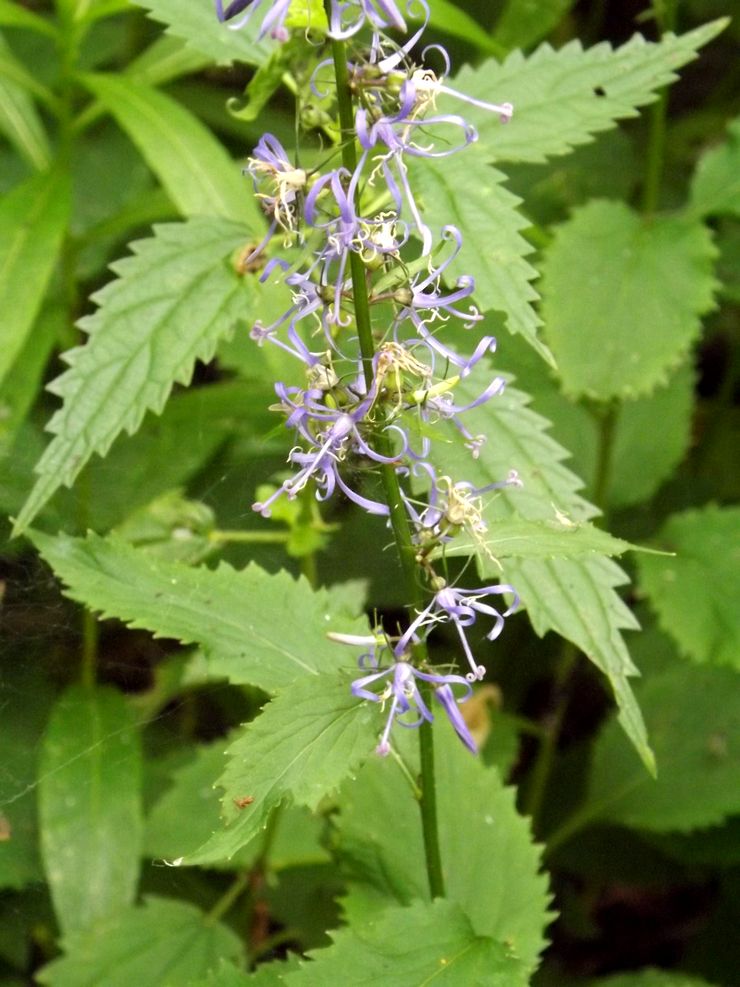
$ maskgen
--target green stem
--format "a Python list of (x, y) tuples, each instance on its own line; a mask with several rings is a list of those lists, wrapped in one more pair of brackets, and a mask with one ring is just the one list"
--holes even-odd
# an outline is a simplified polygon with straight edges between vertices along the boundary
[(597, 460), (594, 482), (594, 501), (606, 517), (608, 510), (609, 490), (611, 478), (616, 430), (620, 408), (619, 404), (615, 402), (600, 410), (599, 419), (599, 434)]
[(237, 900), (248, 888), (250, 884), (251, 872), (247, 871), (239, 875), (204, 918), (204, 925), (215, 925), (232, 907)]
[(545, 728), (534, 765), (530, 775), (523, 806), (524, 814), (531, 816), (534, 832), (539, 832), (540, 816), (557, 750), (563, 725), (567, 705), (565, 692), (567, 684), (578, 658), (578, 651), (570, 642), (564, 641), (560, 658), (554, 680), (554, 693), (555, 709), (549, 724)]
[[(668, 90), (664, 89), (657, 103), (652, 108), (646, 160), (646, 167), (642, 198), (642, 212), (649, 217), (658, 209), (664, 166), (667, 126)], [(653, 6), (656, 21), (660, 28), (661, 35), (667, 31), (675, 30), (677, 0), (654, 1)]]
[[(424, 841), (426, 865), (431, 897), (444, 897), (445, 892), (438, 831), (433, 736), (431, 724), (423, 723), (419, 728), (421, 787), (419, 803)], [(410, 600), (416, 608), (423, 604), (424, 593), (417, 577), (415, 554), (407, 513), (404, 508), (397, 473), (391, 463), (382, 467), (382, 483), (390, 514), (391, 525)], [(372, 332), (366, 269), (358, 253), (352, 251), (349, 256), (356, 324), (359, 339), (366, 385), (369, 391), (374, 382), (373, 361), (375, 350)], [(332, 47), (342, 141), (342, 162), (349, 172), (353, 174), (357, 166), (353, 107), (345, 42), (333, 40)], [(425, 645), (416, 645), (413, 656), (422, 664), (426, 659)], [(384, 455), (388, 454), (389, 440), (381, 433), (377, 450)], [(420, 689), (425, 702), (430, 702), (431, 690), (428, 683), (423, 683)]]
[(91, 689), (95, 686), (99, 636), (99, 624), (94, 614), (87, 610), (82, 610), (82, 655), (80, 675), (81, 684), (87, 688)]

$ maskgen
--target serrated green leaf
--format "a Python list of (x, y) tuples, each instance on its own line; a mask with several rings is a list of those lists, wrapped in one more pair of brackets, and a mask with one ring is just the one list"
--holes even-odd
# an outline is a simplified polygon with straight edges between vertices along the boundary
[[(257, 718), (245, 727), (241, 737), (229, 747), (229, 764), (217, 784), (225, 789), (222, 812), (228, 828), (217, 830), (202, 847), (186, 857), (186, 864), (205, 863), (229, 858), (261, 831), (274, 807), (283, 802), (315, 808), (324, 796), (336, 790), (345, 777), (355, 771), (374, 748), (377, 734), (375, 716), (351, 694), (349, 675), (327, 672), (320, 677), (310, 676), (297, 681), (278, 695)], [(237, 803), (244, 798), (252, 798), (251, 802), (241, 809)]]
[[(446, 723), (435, 725), (435, 767), (440, 844), (447, 897), (461, 906), (477, 935), (506, 942), (529, 974), (535, 969), (545, 942), (544, 932), (552, 917), (548, 910), (547, 878), (540, 872), (541, 850), (533, 844), (528, 822), (516, 813), (514, 788), (504, 787), (497, 772), (469, 754)], [(422, 834), (416, 806), (407, 780), (393, 761), (373, 758), (365, 765), (355, 781), (345, 783), (340, 794), (339, 845), (344, 872), (350, 883), (350, 917), (354, 925), (363, 911), (369, 917), (393, 900), (405, 904), (428, 895)], [(415, 762), (416, 735), (395, 739), (412, 766)]]
[(673, 558), (657, 557), (644, 558), (640, 562), (640, 584), (657, 613), (662, 627), (674, 639), (680, 652), (697, 662), (729, 666), (740, 670), (740, 611), (736, 603), (740, 597), (740, 508), (710, 506), (700, 510), (693, 510), (671, 517), (658, 535), (658, 546), (676, 554)]
[(257, 41), (261, 21), (259, 17), (253, 17), (248, 25), (236, 31), (217, 21), (212, 4), (203, 4), (200, 0), (134, 0), (137, 5), (144, 8), (153, 19), (165, 25), (167, 34), (181, 39), (190, 47), (222, 64), (241, 61), (254, 65), (263, 64), (269, 57), (276, 45), (269, 38)]
[(675, 830), (683, 832), (720, 823), (727, 817), (740, 811), (740, 696), (735, 673), (730, 669), (698, 668), (684, 664), (649, 679), (639, 688), (639, 700), (649, 727), (658, 767), (657, 781), (648, 777), (625, 744), (614, 723), (609, 723), (598, 738), (595, 748), (587, 802), (583, 813), (591, 820), (602, 820), (659, 832)]
[(464, 238), (463, 256), (450, 267), (450, 275), (473, 275), (476, 284), (475, 299), (483, 310), (493, 309), (504, 313), (509, 331), (522, 335), (545, 359), (552, 360), (548, 349), (536, 335), (540, 321), (531, 305), (539, 297), (530, 283), (538, 274), (525, 258), (534, 250), (519, 231), (531, 224), (516, 210), (520, 200), (503, 186), (504, 175), (474, 156), (461, 155), (441, 160), (426, 159), (414, 171), (415, 186), (422, 198), (425, 220), (435, 232), (450, 224), (458, 227)]
[(437, 554), (451, 557), (484, 554), (495, 559), (512, 558), (542, 559), (547, 558), (575, 558), (594, 555), (620, 555), (634, 546), (586, 522), (573, 523), (564, 516), (547, 521), (530, 521), (518, 518), (489, 521), (486, 533), (477, 538), (466, 535), (459, 536), (438, 550)]
[(565, 391), (573, 396), (587, 396), (601, 401), (630, 398), (650, 393), (681, 362), (701, 331), (700, 317), (712, 308), (714, 288), (713, 264), (716, 254), (709, 231), (700, 222), (679, 216), (642, 218), (620, 202), (594, 201), (576, 211), (571, 219), (559, 228), (545, 255), (542, 290), (546, 337), (554, 353)]
[(331, 933), (334, 942), (331, 947), (311, 953), (312, 962), (302, 964), (300, 971), (285, 976), (286, 987), (325, 987), (330, 983), (356, 987), (375, 984), (402, 984), (406, 987), (421, 987), (432, 982), (453, 987), (522, 987), (527, 983), (522, 966), (506, 944), (475, 934), (465, 913), (458, 905), (443, 899), (431, 903), (418, 902), (407, 908), (390, 907), (364, 926), (344, 929)]
[[(102, 613), (161, 636), (203, 645), (208, 657), (210, 674), (241, 684), (255, 684), (269, 693), (284, 688), (300, 677), (318, 678), (342, 665), (341, 649), (326, 638), (327, 629), (366, 634), (367, 623), (334, 613), (328, 590), (312, 591), (306, 579), (294, 580), (286, 571), (271, 576), (254, 563), (238, 572), (223, 562), (216, 570), (157, 560), (114, 537), (104, 539), (92, 534), (86, 539), (44, 535), (34, 531), (32, 538), (39, 551), (67, 586), (69, 596)], [(290, 621), (275, 620), (275, 613), (291, 614)]]
[(129, 909), (114, 919), (100, 923), (88, 931), (66, 936), (63, 942), (65, 955), (44, 967), (37, 975), (39, 982), (50, 987), (130, 987), (179, 987), (218, 968), (221, 960), (240, 960), (242, 953), (241, 941), (230, 929), (208, 918), (193, 905), (180, 901), (150, 897), (143, 906)]
[[(610, 508), (626, 507), (649, 499), (672, 473), (689, 448), (694, 406), (695, 372), (688, 362), (678, 369), (665, 387), (658, 387), (650, 396), (623, 403), (619, 408), (614, 426), (612, 462), (604, 498)], [(581, 404), (576, 404), (563, 395), (556, 381), (546, 373), (541, 362), (530, 356), (531, 351), (511, 339), (500, 353), (501, 363), (519, 379), (526, 380), (536, 408), (552, 422), (554, 435), (572, 455), (572, 470), (586, 481), (586, 494), (592, 494), (596, 481), (600, 424), (598, 416)], [(655, 427), (659, 422), (661, 430), (661, 442), (655, 443)]]
[(152, 87), (123, 76), (96, 74), (82, 76), (83, 83), (104, 105), (131, 139), (156, 175), (172, 200), (184, 216), (218, 216), (247, 223), (254, 229), (259, 229), (262, 222), (256, 201), (239, 168), (212, 134), (191, 112), (169, 96)]
[[(222, 739), (206, 746), (199, 747), (193, 759), (173, 773), (171, 785), (156, 802), (147, 818), (144, 845), (145, 855), (170, 860), (194, 851), (210, 838), (211, 834), (220, 827), (220, 799), (213, 782), (222, 774), (226, 761), (225, 741)], [(329, 857), (320, 842), (322, 821), (309, 815), (306, 810), (289, 805), (281, 811), (271, 838), (269, 853), (269, 866), (272, 874), (290, 866), (302, 866), (327, 862)], [(262, 833), (239, 850), (229, 863), (229, 868), (248, 868), (263, 850)]]
[(706, 152), (699, 161), (691, 185), (690, 207), (700, 215), (712, 215), (731, 214), (740, 217), (740, 118), (736, 118), (728, 126), (728, 136), (724, 143)]
[(621, 974), (589, 981), (587, 987), (713, 987), (710, 983), (704, 979), (674, 971), (664, 971), (656, 969), (647, 969), (629, 973)]
[[(651, 771), (653, 763), (640, 713), (627, 679), (637, 673), (621, 635), (622, 629), (635, 629), (639, 626), (614, 589), (627, 580), (619, 566), (601, 555), (583, 559), (507, 559), (503, 564), (503, 574), (495, 560), (480, 552), (476, 555), (481, 575), (501, 578), (515, 587), (538, 636), (554, 630), (581, 649), (610, 679), (624, 728)], [(504, 479), (512, 468), (519, 473), (523, 487), (502, 491), (485, 503), (483, 517), (490, 525), (502, 518), (580, 524), (598, 512), (577, 493), (583, 483), (562, 464), (568, 453), (546, 433), (550, 423), (527, 407), (529, 397), (509, 385), (500, 396), (466, 413), (466, 427), (473, 433), (488, 436), (475, 461), (459, 441), (435, 444), (435, 465), (454, 479), (461, 477), (479, 488)], [(482, 386), (468, 379), (455, 388), (456, 399), (465, 404), (474, 399)]]
[(508, 0), (495, 26), (494, 38), (506, 51), (518, 48), (527, 48), (544, 38), (557, 26), (563, 17), (575, 5), (575, 0)]
[[(235, 965), (222, 962), (217, 969), (210, 971), (206, 977), (188, 981), (186, 987), (246, 987), (257, 982), (254, 975), (248, 975)], [(278, 968), (287, 966), (286, 964), (276, 962), (260, 967), (260, 971), (269, 965)], [(275, 979), (272, 983), (275, 987), (279, 987), (283, 982), (279, 979)], [(271, 983), (268, 979), (263, 977), (259, 981), (259, 985)]]
[(61, 696), (53, 710), (42, 745), (39, 772), (39, 818), (42, 855), (57, 919), (65, 934), (81, 932), (105, 918), (120, 912), (133, 902), (138, 882), (143, 824), (141, 808), (141, 754), (138, 733), (130, 709), (122, 695), (111, 689), (73, 687)]
[(517, 589), (535, 631), (541, 637), (551, 629), (576, 645), (609, 679), (619, 711), (619, 722), (650, 773), (655, 772), (655, 759), (649, 745), (644, 720), (628, 678), (640, 674), (631, 659), (622, 635), (622, 630), (638, 630), (640, 625), (615, 591), (617, 587), (628, 581), (622, 569), (609, 559), (598, 557), (582, 561), (555, 559), (546, 561), (532, 560), (509, 560), (504, 564), (503, 577)]
[(3, 316), (0, 331), (0, 381), (6, 376), (14, 361), (23, 348), (41, 306), (45, 292), (55, 266), (68, 219), (70, 204), (69, 180), (61, 172), (53, 171), (35, 175), (13, 189), (0, 201), (0, 310)]
[[(545, 44), (527, 58), (520, 52), (511, 53), (502, 64), (490, 59), (476, 68), (464, 67), (455, 79), (455, 88), (483, 101), (510, 102), (514, 107), (514, 116), (509, 124), (503, 127), (496, 115), (472, 106), (465, 106), (465, 116), (474, 123), (480, 134), (479, 150), (488, 160), (538, 162), (552, 156), (567, 153), (573, 146), (590, 141), (596, 133), (612, 128), (618, 120), (636, 116), (636, 108), (654, 100), (658, 90), (676, 79), (676, 70), (696, 57), (697, 50), (715, 37), (728, 23), (726, 18), (705, 25), (679, 37), (667, 33), (659, 43), (646, 42), (639, 34), (615, 51), (605, 42), (584, 51), (579, 41), (572, 41), (557, 52)], [(447, 101), (444, 108), (451, 109), (453, 104)]]
[[(34, 169), (43, 170), (49, 167), (51, 158), (48, 138), (42, 121), (32, 100), (23, 87), (5, 78), (0, 78), (0, 131)], [(3, 38), (0, 35), (0, 47), (4, 60), (13, 56)]]
[(47, 427), (55, 435), (37, 466), (39, 478), (19, 516), (15, 531), (20, 533), (61, 485), (70, 486), (93, 452), (104, 456), (119, 433), (136, 431), (148, 409), (160, 413), (175, 382), (188, 384), (196, 360), (210, 360), (220, 338), (228, 334), (243, 309), (246, 284), (227, 263), (228, 256), (249, 236), (240, 225), (217, 219), (193, 219), (186, 223), (155, 227), (155, 237), (131, 244), (134, 255), (116, 263), (112, 268), (120, 276), (93, 297), (100, 307), (94, 315), (81, 320), (80, 325), (90, 336), (86, 345), (71, 350), (64, 356), (70, 366), (50, 387), (65, 403), (55, 414)]

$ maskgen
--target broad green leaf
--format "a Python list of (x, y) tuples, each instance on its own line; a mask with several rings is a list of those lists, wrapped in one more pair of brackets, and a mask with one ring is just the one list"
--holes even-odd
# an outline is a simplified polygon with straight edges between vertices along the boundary
[(143, 84), (150, 86), (159, 86), (185, 75), (200, 71), (209, 64), (209, 58), (186, 47), (180, 39), (167, 36), (162, 36), (157, 39), (126, 67), (126, 75)]
[(640, 561), (640, 584), (657, 613), (662, 627), (675, 641), (681, 653), (697, 662), (730, 666), (740, 671), (740, 611), (737, 604), (740, 597), (740, 507), (723, 508), (711, 505), (699, 510), (693, 510), (671, 517), (658, 535), (658, 547), (675, 553), (675, 557), (646, 557)]
[[(481, 576), (499, 578), (515, 587), (537, 634), (542, 636), (552, 629), (575, 644), (608, 676), (618, 704), (624, 728), (649, 768), (653, 767), (644, 727), (627, 678), (638, 673), (629, 656), (620, 631), (640, 626), (614, 590), (627, 580), (619, 566), (601, 555), (579, 559), (507, 559), (503, 564), (503, 573), (494, 559), (479, 551), (477, 558)], [(471, 433), (488, 436), (475, 461), (460, 442), (436, 443), (434, 464), (453, 479), (462, 478), (479, 487), (504, 479), (512, 468), (519, 473), (523, 487), (503, 491), (485, 502), (483, 516), (488, 524), (512, 518), (577, 525), (593, 517), (597, 510), (577, 493), (583, 483), (562, 464), (568, 452), (546, 433), (550, 423), (527, 407), (529, 397), (509, 385), (500, 396), (467, 413), (465, 424)], [(466, 405), (483, 387), (468, 379), (455, 388), (456, 401)]]
[(124, 697), (113, 689), (73, 687), (63, 694), (53, 709), (41, 748), (39, 771), (39, 818), (42, 855), (57, 919), (65, 934), (84, 931), (100, 920), (116, 914), (133, 902), (138, 882), (143, 826), (141, 807), (141, 753), (137, 728)]
[(533, 249), (521, 235), (521, 230), (531, 224), (516, 210), (520, 200), (503, 186), (504, 175), (474, 157), (460, 155), (442, 160), (425, 160), (414, 172), (415, 186), (422, 197), (425, 220), (435, 233), (448, 224), (458, 227), (465, 241), (461, 257), (449, 270), (452, 275), (473, 275), (476, 284), (475, 299), (483, 310), (493, 309), (504, 313), (509, 331), (523, 335), (545, 359), (552, 360), (547, 347), (537, 338), (537, 329), (541, 322), (531, 305), (539, 297), (530, 284), (538, 274), (525, 258)]
[(201, 0), (135, 0), (136, 4), (144, 8), (153, 19), (165, 25), (167, 34), (183, 40), (189, 47), (222, 64), (241, 61), (254, 65), (264, 64), (274, 49), (276, 43), (268, 38), (257, 41), (261, 19), (257, 16), (253, 17), (248, 25), (238, 30), (232, 30), (226, 25), (218, 22), (212, 5)]
[(740, 812), (740, 693), (735, 672), (729, 669), (695, 667), (689, 664), (681, 664), (668, 671), (651, 677), (639, 689), (639, 699), (649, 728), (658, 767), (657, 780), (649, 778), (625, 743), (614, 723), (608, 724), (596, 742), (587, 802), (582, 817), (660, 832), (675, 830), (683, 832), (720, 823), (727, 817)]
[(261, 222), (256, 201), (237, 164), (233, 162), (223, 147), (203, 124), (177, 101), (154, 88), (124, 76), (90, 74), (83, 77), (83, 82), (102, 103), (132, 140), (184, 216), (216, 216), (242, 221), (258, 230)]
[[(687, 362), (672, 376), (666, 387), (657, 387), (651, 395), (621, 404), (618, 410), (614, 427), (612, 462), (606, 493), (606, 501), (611, 508), (625, 507), (649, 499), (672, 473), (689, 448), (693, 415), (695, 374), (691, 365)], [(566, 398), (541, 362), (527, 348), (510, 339), (500, 354), (501, 364), (518, 378), (526, 381), (536, 408), (552, 422), (554, 435), (572, 455), (572, 470), (586, 481), (586, 494), (593, 493), (597, 470), (600, 418), (595, 412)], [(661, 442), (655, 443), (655, 423), (661, 423)]]
[(517, 558), (541, 559), (554, 558), (576, 558), (597, 555), (620, 555), (634, 546), (586, 522), (574, 523), (564, 516), (547, 521), (530, 521), (519, 518), (489, 521), (486, 533), (476, 538), (468, 534), (457, 537), (440, 549), (437, 554), (447, 556), (466, 556), (484, 554), (490, 559)]
[(242, 943), (235, 933), (223, 925), (210, 919), (190, 903), (151, 897), (142, 906), (129, 909), (118, 916), (85, 931), (65, 936), (63, 943), (65, 955), (44, 967), (37, 976), (40, 983), (53, 987), (160, 987), (179, 987), (218, 968), (223, 960), (241, 960)]
[(23, 28), (53, 37), (56, 35), (55, 27), (46, 19), (18, 4), (16, 0), (0, 0), (0, 26)]
[[(495, 43), (488, 32), (471, 16), (462, 9), (449, 0), (435, 0), (430, 6), (430, 14), (429, 21), (430, 25), (454, 37), (458, 37), (475, 45), (482, 51), (487, 51), (497, 55), (500, 51), (500, 46)], [(411, 20), (422, 20), (423, 12), (420, 8), (416, 8), (412, 6), (409, 16)]]
[(675, 971), (666, 971), (650, 968), (634, 972), (621, 974), (595, 980), (588, 981), (587, 987), (713, 987), (709, 982), (701, 978)]
[[(22, 86), (5, 78), (0, 78), (0, 131), (32, 167), (42, 171), (50, 166), (50, 149), (47, 135), (44, 126), (33, 101)], [(0, 50), (5, 60), (13, 56), (4, 40), (0, 35)]]
[(508, 0), (496, 24), (493, 39), (507, 51), (517, 48), (527, 48), (546, 37), (559, 23), (563, 17), (575, 4), (575, 0)]
[(711, 216), (725, 214), (740, 216), (740, 116), (729, 124), (727, 140), (722, 144), (706, 152), (699, 161), (691, 184), (690, 208), (698, 214)]
[[(327, 672), (320, 676), (308, 676), (287, 687), (267, 705), (261, 714), (244, 728), (242, 734), (228, 749), (229, 762), (217, 784), (225, 790), (222, 813), (227, 827), (216, 831), (205, 844), (185, 859), (186, 864), (208, 863), (229, 858), (263, 829), (272, 810), (281, 803), (302, 805), (315, 810), (323, 797), (335, 791), (347, 776), (353, 774), (374, 749), (377, 733), (375, 715), (350, 692), (350, 678), (347, 673)], [(253, 800), (242, 807), (238, 803), (247, 798)]]
[(310, 953), (311, 961), (301, 965), (301, 970), (285, 975), (285, 987), (325, 987), (329, 984), (341, 984), (345, 987), (378, 984), (418, 985), (437, 984), (454, 987), (524, 987), (527, 981), (521, 964), (509, 945), (475, 934), (463, 909), (450, 901), (438, 900), (432, 903), (418, 902), (407, 908), (390, 907), (364, 926), (347, 928), (330, 933), (334, 941), (331, 947)]
[[(263, 977), (258, 981), (255, 975), (249, 975), (233, 964), (222, 961), (218, 968), (210, 971), (206, 977), (190, 980), (182, 987), (247, 987), (258, 982), (262, 987), (283, 987), (283, 981), (278, 976), (277, 971), (275, 980), (270, 981), (267, 977)], [(276, 961), (269, 964), (265, 964), (259, 967), (260, 972), (272, 966), (284, 973), (285, 964)]]
[[(224, 563), (216, 570), (160, 561), (114, 537), (104, 539), (92, 534), (86, 539), (32, 533), (35, 545), (68, 588), (68, 595), (107, 617), (115, 617), (136, 628), (145, 628), (160, 636), (203, 645), (209, 659), (209, 672), (214, 676), (228, 677), (235, 683), (256, 685), (271, 693), (304, 676), (317, 680), (341, 666), (343, 650), (325, 637), (328, 630), (361, 633), (367, 623), (333, 613), (330, 593), (326, 590), (312, 591), (304, 578), (294, 580), (286, 571), (271, 576), (254, 563), (239, 572)], [(290, 620), (276, 620), (275, 613), (290, 614)]]
[(0, 327), (0, 382), (4, 378), (23, 348), (40, 308), (60, 250), (69, 214), (69, 185), (62, 173), (54, 171), (34, 175), (5, 195), (0, 202), (0, 309), (2, 316)]
[(571, 219), (559, 228), (546, 253), (543, 269), (543, 311), (547, 339), (554, 353), (565, 391), (574, 396), (585, 396), (603, 401), (631, 398), (650, 393), (681, 362), (701, 331), (700, 317), (713, 307), (715, 248), (703, 223), (678, 216), (642, 218), (620, 202), (594, 201), (576, 211)]
[(125, 430), (131, 434), (139, 427), (147, 409), (160, 413), (175, 382), (188, 384), (196, 360), (210, 360), (220, 339), (229, 333), (244, 307), (247, 288), (226, 259), (249, 236), (240, 225), (221, 220), (193, 219), (186, 223), (157, 226), (154, 237), (131, 244), (134, 255), (112, 265), (119, 277), (94, 296), (100, 310), (81, 321), (80, 327), (90, 335), (86, 345), (69, 351), (64, 357), (70, 366), (50, 387), (64, 402), (47, 427), (55, 435), (36, 468), (40, 476), (18, 519), (16, 531), (21, 532), (60, 486), (71, 484), (94, 452), (105, 456), (116, 436)]
[[(171, 785), (155, 803), (147, 819), (144, 846), (145, 856), (170, 860), (194, 852), (221, 826), (219, 795), (213, 784), (223, 772), (226, 761), (225, 743), (223, 739), (198, 749), (194, 758), (173, 773)], [(290, 866), (302, 866), (329, 861), (328, 853), (320, 844), (322, 821), (296, 806), (290, 806), (281, 810), (275, 824), (277, 829), (270, 834), (269, 867), (272, 873)], [(263, 849), (265, 835), (260, 833), (239, 851), (229, 863), (230, 869), (250, 867)]]
[[(464, 67), (455, 78), (455, 88), (476, 98), (495, 103), (510, 102), (514, 107), (514, 118), (504, 127), (495, 113), (465, 105), (465, 116), (474, 123), (480, 134), (479, 151), (491, 161), (542, 161), (551, 156), (567, 153), (573, 146), (590, 141), (596, 133), (612, 128), (618, 120), (636, 116), (636, 108), (653, 101), (659, 89), (676, 79), (676, 70), (694, 59), (699, 48), (711, 41), (728, 23), (726, 18), (705, 25), (679, 37), (668, 34), (658, 43), (646, 42), (639, 34), (615, 51), (605, 42), (585, 51), (579, 42), (573, 41), (556, 52), (546, 43), (528, 57), (517, 51), (510, 54), (502, 64), (490, 59), (476, 68)], [(446, 100), (443, 107), (449, 111), (455, 104)]]
[(217, 545), (211, 536), (216, 527), (215, 513), (206, 503), (186, 498), (181, 489), (168, 491), (150, 502), (144, 507), (127, 515), (126, 519), (114, 531), (115, 535), (157, 559), (194, 565), (203, 561), (217, 550)]
[[(528, 973), (534, 972), (545, 943), (545, 930), (551, 919), (546, 876), (540, 873), (541, 851), (533, 844), (528, 821), (516, 813), (514, 788), (504, 787), (496, 770), (485, 766), (465, 749), (447, 723), (435, 724), (435, 766), (440, 843), (447, 896), (464, 910), (476, 934), (506, 942)], [(353, 926), (363, 911), (368, 916), (394, 900), (405, 905), (428, 896), (423, 842), (418, 812), (409, 784), (395, 762), (373, 757), (353, 780), (344, 784), (340, 796), (339, 849), (350, 891), (347, 904)], [(417, 737), (404, 734), (394, 740), (413, 766)], [(377, 708), (373, 713), (378, 730), (382, 718)]]

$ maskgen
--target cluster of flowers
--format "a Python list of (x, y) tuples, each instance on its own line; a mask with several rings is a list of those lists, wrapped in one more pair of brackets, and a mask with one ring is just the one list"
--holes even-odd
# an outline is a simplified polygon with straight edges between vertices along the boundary
[[(354, 170), (341, 166), (319, 174), (293, 166), (279, 140), (268, 133), (258, 142), (247, 168), (269, 223), (268, 235), (253, 253), (260, 256), (271, 237), (281, 233), (286, 246), (297, 242), (306, 246), (297, 269), (278, 257), (266, 263), (260, 279), (265, 283), (277, 275), (292, 293), (292, 305), (272, 324), (255, 323), (251, 338), (283, 348), (304, 366), (305, 386), (274, 385), (287, 425), (300, 439), (287, 458), (296, 471), (254, 509), (267, 518), (277, 498), (294, 498), (310, 483), (321, 501), (339, 491), (368, 513), (388, 518), (390, 507), (359, 489), (355, 479), (370, 468), (392, 470), (410, 486), (423, 489), (423, 502), (402, 491), (420, 569), (432, 598), (399, 638), (331, 636), (340, 643), (371, 648), (358, 661), (365, 674), (351, 685), (356, 697), (391, 705), (377, 751), (387, 755), (393, 723), (414, 727), (433, 718), (417, 684), (432, 692), (464, 743), (474, 752), (476, 746), (458, 708), (486, 672), (473, 654), (465, 632), (480, 616), (494, 620), (487, 639), (494, 640), (518, 602), (514, 589), (502, 583), (464, 590), (447, 584), (433, 569), (434, 551), (464, 529), (486, 550), (481, 497), (491, 490), (520, 483), (513, 471), (505, 481), (481, 488), (440, 475), (429, 460), (431, 426), (451, 422), (475, 459), (486, 439), (465, 427), (464, 414), (502, 392), (504, 381), (495, 376), (475, 399), (459, 404), (452, 392), (495, 347), (494, 337), (483, 335), (469, 357), (439, 340), (438, 331), (454, 320), (468, 330), (483, 319), (472, 303), (474, 278), (461, 275), (449, 288), (449, 269), (462, 247), (461, 232), (446, 225), (436, 246), (433, 232), (425, 223), (408, 179), (408, 159), (441, 157), (457, 152), (478, 138), (476, 132), (460, 115), (437, 112), (436, 99), (442, 92), (493, 111), (507, 122), (513, 108), (474, 101), (444, 84), (450, 65), (442, 48), (443, 76), (414, 64), (409, 56), (424, 28), (401, 47), (385, 36), (388, 28), (407, 29), (395, 0), (332, 0), (328, 5), (329, 37), (342, 41), (369, 27), (369, 43), (353, 45), (348, 67), (360, 153)], [(465, 676), (424, 671), (413, 664), (414, 646), (442, 622), (454, 626), (470, 669)], [(241, 27), (261, 9), (261, 33), (284, 40), (290, 1), (235, 0), (226, 9), (216, 0), (218, 17)], [(352, 271), (360, 260), (368, 307), (379, 313), (371, 355), (358, 344)], [(507, 608), (494, 606), (492, 599), (509, 595), (514, 599)], [(445, 145), (438, 151), (432, 137), (441, 127)], [(428, 18), (425, 0), (417, 0), (424, 14)], [(317, 88), (321, 62), (311, 84)]]

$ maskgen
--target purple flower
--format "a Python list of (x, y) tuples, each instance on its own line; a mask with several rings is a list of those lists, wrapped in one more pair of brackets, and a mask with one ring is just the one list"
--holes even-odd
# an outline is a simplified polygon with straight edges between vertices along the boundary
[[(475, 623), (479, 614), (494, 617), (494, 624), (491, 630), (486, 636), (488, 640), (493, 641), (498, 637), (504, 627), (504, 620), (516, 610), (519, 604), (519, 597), (511, 586), (504, 584), (495, 584), (472, 590), (462, 590), (446, 585), (436, 592), (430, 604), (416, 616), (399, 641), (396, 651), (403, 650), (413, 641), (418, 639), (417, 631), (426, 626), (449, 621), (453, 622), (460, 638), (463, 649), (471, 670), (465, 677), (470, 681), (481, 680), (485, 674), (485, 667), (477, 663), (473, 655), (466, 637), (465, 628)], [(503, 614), (489, 604), (482, 602), (489, 595), (513, 594), (514, 602)]]
[(337, 39), (345, 39), (357, 33), (367, 22), (377, 29), (395, 28), (402, 31), (406, 31), (406, 24), (394, 0), (331, 0), (330, 35)]
[[(262, 136), (256, 146), (245, 170), (252, 176), (256, 195), (272, 222), (268, 238), (278, 226), (291, 236), (297, 233), (300, 216), (300, 199), (306, 187), (308, 174), (302, 169), (294, 168), (288, 159), (287, 153), (278, 139), (268, 133)], [(265, 182), (270, 192), (261, 191)]]
[[(396, 660), (391, 666), (358, 679), (352, 683), (351, 690), (356, 697), (384, 704), (390, 699), (390, 707), (385, 727), (375, 752), (384, 757), (391, 751), (390, 735), (393, 725), (397, 722), (400, 726), (408, 728), (418, 727), (423, 721), (432, 722), (433, 716), (421, 695), (416, 680), (432, 683), (435, 687), (435, 694), (459, 736), (473, 753), (477, 752), (476, 746), (457, 708), (457, 704), (466, 700), (472, 692), (471, 685), (461, 676), (423, 673), (405, 660)], [(455, 700), (452, 685), (461, 685), (466, 691), (462, 699)], [(382, 692), (377, 693), (366, 687), (386, 680)], [(411, 714), (411, 719), (407, 718), (406, 714)]]
[[(230, 22), (240, 14), (246, 10), (245, 16), (235, 23), (227, 25), (236, 31), (247, 24), (256, 10), (261, 6), (263, 0), (234, 0), (224, 9), (222, 0), (215, 0), (216, 13), (220, 22)], [(291, 0), (271, 0), (269, 6), (270, 8), (264, 16), (259, 34), (260, 39), (269, 31), (276, 40), (286, 40), (287, 34), (284, 27), (284, 22), (289, 11)]]
[(319, 387), (304, 391), (278, 383), (275, 387), (283, 409), (288, 412), (287, 426), (296, 429), (309, 446), (307, 450), (294, 446), (288, 457), (289, 462), (300, 467), (299, 472), (282, 484), (266, 501), (253, 503), (252, 508), (266, 518), (270, 516), (272, 503), (284, 493), (291, 500), (313, 479), (317, 487), (316, 499), (325, 500), (331, 497), (337, 486), (351, 500), (369, 513), (384, 516), (390, 514), (387, 506), (364, 497), (349, 487), (341, 474), (340, 467), (350, 455), (356, 455), (381, 464), (397, 463), (406, 453), (406, 437), (402, 430), (390, 424), (385, 429), (399, 432), (403, 441), (401, 450), (389, 458), (378, 453), (365, 441), (359, 426), (376, 400), (375, 388), (353, 407), (341, 408), (330, 407), (322, 402), (323, 392)]

